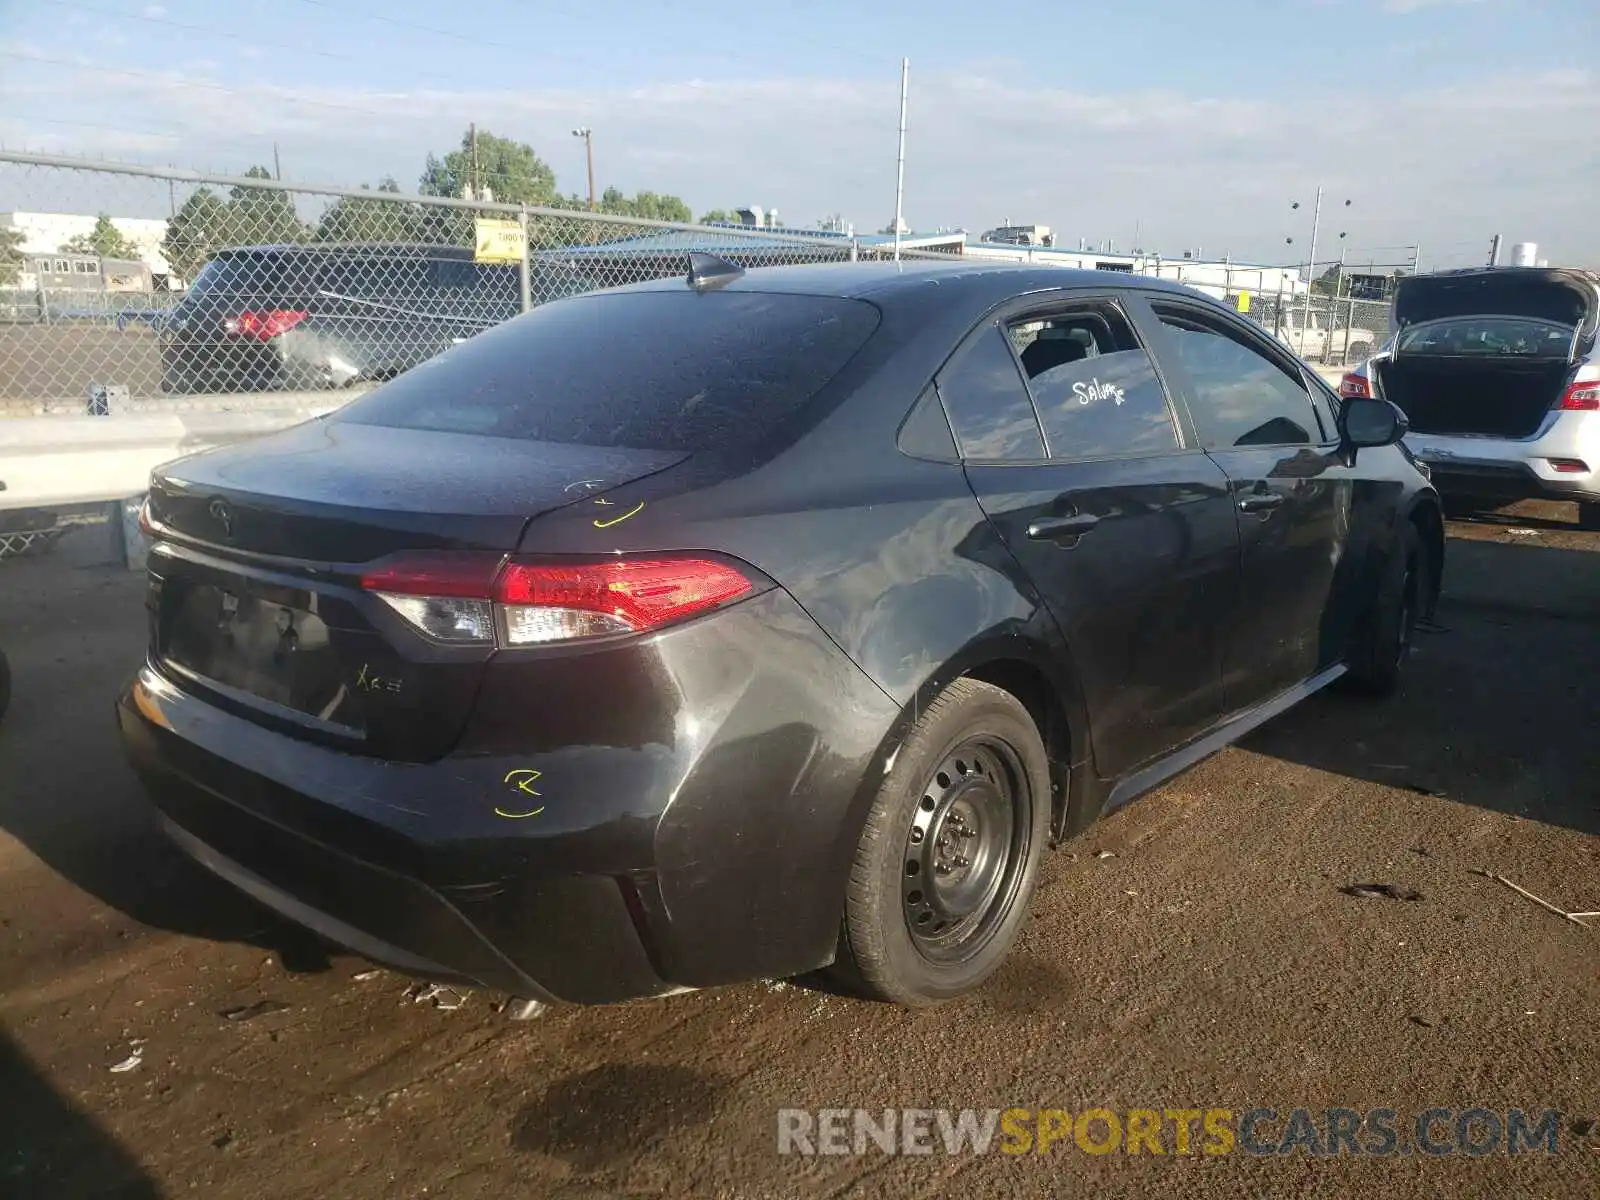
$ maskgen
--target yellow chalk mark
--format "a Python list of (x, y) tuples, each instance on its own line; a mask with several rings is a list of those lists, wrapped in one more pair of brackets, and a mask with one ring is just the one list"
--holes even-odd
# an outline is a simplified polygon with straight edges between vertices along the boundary
[[(542, 795), (531, 785), (540, 778), (542, 773), (536, 769), (520, 768), (509, 771), (502, 781), (527, 795), (537, 797)], [(541, 805), (531, 810), (518, 812), (508, 811), (497, 806), (493, 810), (496, 815), (510, 819), (522, 819), (539, 815), (546, 807)]]
[(597, 529), (604, 529), (615, 525), (635, 515), (644, 508), (645, 504), (642, 500), (632, 509), (618, 517), (605, 521), (596, 519), (592, 522)]

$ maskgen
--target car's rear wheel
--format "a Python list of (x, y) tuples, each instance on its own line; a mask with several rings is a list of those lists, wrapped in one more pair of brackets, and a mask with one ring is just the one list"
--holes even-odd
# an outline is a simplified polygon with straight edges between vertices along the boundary
[(1581, 529), (1589, 531), (1600, 531), (1600, 502), (1579, 502), (1578, 508), (1579, 525)]
[(1372, 695), (1390, 695), (1398, 689), (1403, 668), (1411, 653), (1412, 643), (1428, 585), (1426, 550), (1415, 526), (1407, 520), (1401, 526), (1394, 551), (1386, 562), (1378, 594), (1349, 659), (1347, 680), (1354, 689)]
[(978, 986), (1004, 960), (1024, 921), (1049, 833), (1050, 772), (1040, 734), (1026, 708), (1009, 692), (977, 681), (961, 678), (927, 707), (899, 748), (862, 829), (848, 888), (836, 973), (864, 994), (905, 1005), (926, 1005), (959, 996)]

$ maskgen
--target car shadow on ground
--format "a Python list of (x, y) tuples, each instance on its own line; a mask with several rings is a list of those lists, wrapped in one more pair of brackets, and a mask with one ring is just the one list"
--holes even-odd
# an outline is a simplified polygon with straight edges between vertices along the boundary
[(1243, 748), (1277, 758), (1594, 834), (1600, 832), (1595, 780), (1600, 778), (1600, 744), (1593, 718), (1600, 710), (1600, 537), (1589, 550), (1452, 538), (1447, 546), (1443, 593), (1433, 625), (1420, 629), (1400, 694), (1377, 702), (1331, 689), (1285, 714), (1241, 742)]
[(0, 602), (0, 642), (12, 666), (12, 704), (0, 727), (0, 826), (59, 876), (116, 910), (152, 928), (219, 941), (244, 941), (274, 952), (290, 971), (317, 971), (329, 967), (327, 947), (315, 937), (278, 918), (188, 859), (159, 831), (154, 809), (123, 757), (112, 709), (119, 690), (143, 656), (146, 633), (143, 576), (109, 567), (79, 565), (65, 555), (6, 564)]
[(3, 1083), (6, 1118), (0, 1122), (0, 1194), (8, 1196), (108, 1197), (117, 1200), (154, 1200), (162, 1192), (105, 1130), (52, 1088), (17, 1045), (0, 1032), (0, 1079)]

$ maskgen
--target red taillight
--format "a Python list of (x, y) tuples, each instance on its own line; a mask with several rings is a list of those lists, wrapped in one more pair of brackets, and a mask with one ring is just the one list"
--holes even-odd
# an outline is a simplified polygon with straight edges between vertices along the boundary
[(751, 592), (755, 586), (743, 572), (724, 562), (700, 558), (618, 559), (586, 564), (504, 563), (496, 556), (438, 554), (396, 559), (364, 574), (361, 583), (422, 632), (440, 641), (525, 646), (653, 630), (716, 608)]
[(1369, 381), (1365, 376), (1354, 373), (1346, 373), (1341, 379), (1339, 391), (1342, 396), (1349, 398), (1371, 398), (1371, 393)]
[(406, 595), (491, 599), (493, 583), (503, 561), (503, 556), (467, 553), (409, 554), (362, 574), (361, 585), (365, 590)]
[(721, 562), (694, 558), (657, 560), (624, 559), (588, 565), (550, 565), (508, 564), (496, 583), (496, 599), (505, 612), (505, 632), (508, 644), (531, 644), (589, 636), (651, 630), (707, 611), (750, 592), (752, 584), (741, 572)]
[(1588, 473), (1589, 467), (1587, 463), (1581, 460), (1564, 458), (1551, 458), (1547, 460), (1554, 471), (1560, 473), (1566, 473), (1581, 474)]
[(1560, 409), (1568, 411), (1600, 411), (1600, 381), (1589, 380), (1576, 382), (1568, 386), (1562, 398)]
[(265, 342), (286, 332), (309, 316), (306, 311), (290, 310), (271, 310), (267, 311), (246, 311), (226, 320), (223, 325), (227, 333), (243, 337), (252, 337), (260, 341)]

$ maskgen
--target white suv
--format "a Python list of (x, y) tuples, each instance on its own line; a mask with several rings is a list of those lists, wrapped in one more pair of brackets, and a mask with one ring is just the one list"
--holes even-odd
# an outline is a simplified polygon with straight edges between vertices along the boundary
[(1381, 351), (1344, 376), (1340, 389), (1344, 396), (1378, 396), (1398, 404), (1411, 422), (1406, 444), (1429, 468), (1445, 501), (1459, 509), (1536, 497), (1578, 501), (1581, 526), (1600, 531), (1600, 356), (1596, 336), (1600, 315), (1600, 274), (1585, 270), (1538, 268), (1477, 268), (1402, 279), (1393, 298), (1396, 335)]

